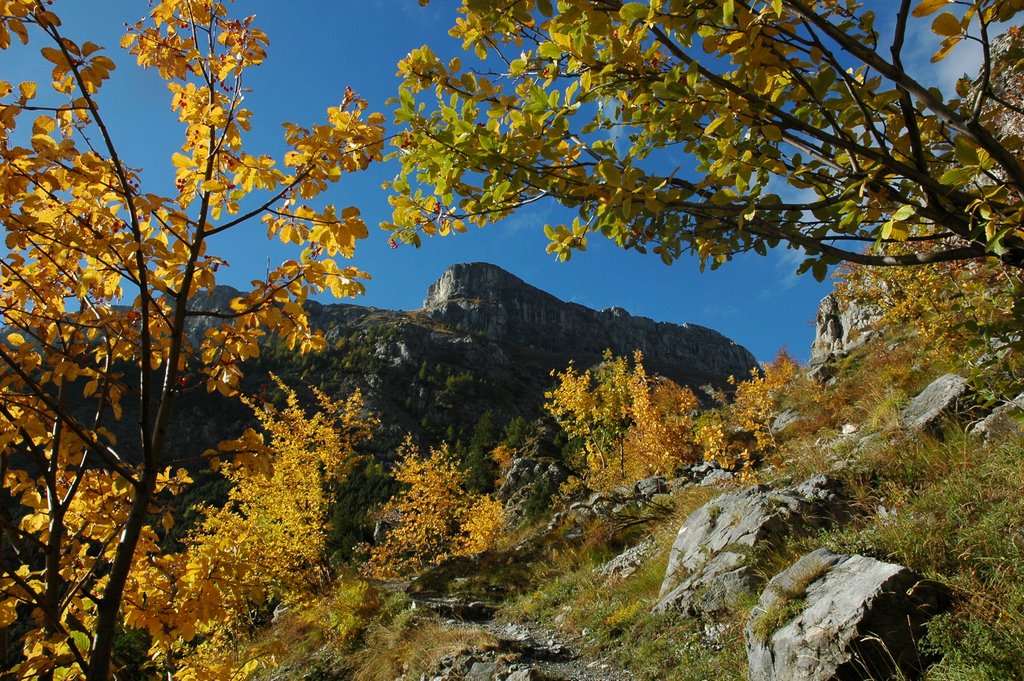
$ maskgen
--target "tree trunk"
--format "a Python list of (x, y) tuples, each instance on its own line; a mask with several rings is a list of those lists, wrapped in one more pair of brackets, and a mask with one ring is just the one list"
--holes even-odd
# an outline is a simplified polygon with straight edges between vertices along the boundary
[(118, 545), (103, 596), (99, 603), (92, 651), (86, 677), (87, 681), (108, 681), (110, 674), (113, 645), (118, 623), (118, 617), (125, 587), (132, 566), (135, 550), (138, 544), (155, 488), (156, 473), (154, 469), (146, 471), (138, 487)]

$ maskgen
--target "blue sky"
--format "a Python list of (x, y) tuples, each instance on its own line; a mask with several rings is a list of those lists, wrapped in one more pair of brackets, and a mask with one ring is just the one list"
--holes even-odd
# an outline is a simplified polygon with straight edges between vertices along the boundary
[[(595, 308), (618, 306), (659, 321), (694, 323), (714, 328), (750, 349), (760, 360), (769, 361), (782, 345), (803, 361), (808, 355), (817, 303), (832, 287), (795, 274), (797, 252), (780, 249), (766, 257), (742, 257), (715, 272), (699, 273), (696, 259), (685, 258), (669, 268), (655, 258), (619, 250), (601, 238), (592, 239), (589, 250), (562, 264), (546, 253), (542, 224), (556, 219), (557, 205), (538, 205), (494, 226), (453, 237), (426, 240), (422, 248), (388, 248), (388, 234), (375, 226), (390, 215), (386, 195), (379, 185), (393, 176), (397, 167), (385, 162), (365, 173), (345, 177), (326, 199), (338, 205), (358, 205), (370, 227), (370, 237), (358, 245), (353, 264), (371, 273), (366, 296), (352, 302), (390, 309), (419, 308), (428, 286), (452, 262), (491, 261), (560, 298)], [(453, 0), (435, 0), (425, 9), (414, 0), (348, 0), (333, 2), (252, 0), (236, 2), (231, 11), (239, 15), (253, 14), (270, 39), (268, 61), (249, 75), (246, 103), (255, 116), (250, 152), (278, 152), (282, 120), (306, 125), (320, 119), (325, 108), (338, 104), (347, 85), (369, 101), (370, 110), (387, 111), (385, 101), (397, 94), (396, 62), (414, 48), (427, 43), (442, 56), (458, 54), (459, 44), (445, 34), (455, 17)], [(141, 72), (117, 45), (125, 24), (141, 18), (148, 6), (143, 0), (57, 0), (52, 7), (62, 17), (65, 35), (80, 42), (87, 39), (105, 45), (119, 68), (101, 92), (100, 105), (128, 164), (143, 168), (144, 189), (160, 193), (171, 190), (170, 156), (178, 147), (182, 129), (169, 109), (169, 94), (155, 72)], [(232, 267), (221, 271), (220, 282), (242, 287), (283, 257), (282, 250), (266, 241), (263, 227), (255, 222), (246, 233), (230, 234), (210, 248), (228, 259)], [(31, 79), (29, 54), (15, 52), (0, 56), (5, 80)]]

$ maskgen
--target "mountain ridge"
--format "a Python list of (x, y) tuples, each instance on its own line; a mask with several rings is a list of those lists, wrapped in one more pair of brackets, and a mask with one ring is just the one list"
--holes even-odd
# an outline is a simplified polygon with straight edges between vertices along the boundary
[(744, 375), (757, 366), (754, 356), (746, 349), (713, 329), (689, 323), (677, 324), (636, 316), (619, 307), (596, 310), (575, 303), (562, 301), (494, 265), (475, 262), (451, 265), (429, 289), (422, 309), (433, 318), (497, 340), (539, 349), (556, 351), (566, 347), (599, 353), (608, 348), (615, 354), (624, 355), (639, 349), (651, 363), (662, 365), (689, 365), (692, 375), (683, 380), (692, 385), (701, 375), (714, 384), (731, 375)]
[[(428, 288), (423, 307), (415, 310), (391, 310), (345, 302), (325, 303), (311, 301), (306, 304), (312, 324), (324, 332), (329, 344), (328, 354), (341, 350), (342, 339), (374, 327), (389, 327), (389, 344), (379, 339), (372, 353), (387, 366), (400, 366), (416, 359), (416, 348), (448, 346), (448, 350), (465, 350), (472, 345), (488, 346), (489, 361), (504, 364), (510, 361), (509, 354), (540, 353), (554, 362), (547, 371), (564, 368), (569, 361), (596, 363), (606, 349), (617, 355), (629, 355), (639, 349), (650, 369), (695, 389), (707, 384), (724, 388), (729, 376), (744, 377), (759, 365), (747, 349), (713, 329), (689, 323), (658, 322), (617, 307), (598, 310), (562, 300), (487, 262), (452, 264)], [(218, 286), (205, 300), (199, 299), (196, 310), (224, 311), (239, 292), (229, 286)], [(188, 333), (195, 339), (219, 319), (196, 317)]]
[[(693, 388), (700, 398), (708, 400), (705, 386), (729, 390), (728, 377), (745, 378), (757, 365), (752, 353), (714, 330), (694, 325), (679, 325), (633, 316), (618, 307), (599, 311), (559, 300), (493, 264), (471, 263), (449, 266), (429, 288), (422, 308), (399, 312), (345, 302), (306, 304), (311, 324), (323, 332), (328, 345), (324, 351), (300, 356), (272, 340), (264, 341), (261, 356), (247, 363), (240, 390), (249, 395), (265, 392), (272, 373), (293, 387), (314, 386), (335, 397), (361, 391), (369, 409), (381, 417), (383, 428), (369, 446), (379, 459), (389, 460), (398, 444), (408, 433), (425, 445), (468, 438), (488, 411), (500, 427), (517, 417), (533, 420), (543, 416), (544, 393), (553, 387), (552, 373), (564, 370), (571, 362), (584, 369), (600, 362), (606, 349), (619, 356), (641, 350), (647, 370)], [(180, 402), (171, 437), (181, 449), (193, 449), (197, 433), (203, 433), (204, 449), (239, 433), (248, 423), (245, 412), (234, 401), (194, 392)], [(230, 287), (218, 287), (207, 297), (197, 297), (194, 310), (225, 311), (239, 292)], [(188, 332), (193, 340), (222, 319), (195, 317)]]

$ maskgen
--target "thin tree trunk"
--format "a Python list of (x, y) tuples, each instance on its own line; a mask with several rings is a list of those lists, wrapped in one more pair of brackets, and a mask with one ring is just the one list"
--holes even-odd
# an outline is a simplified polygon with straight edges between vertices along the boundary
[(93, 648), (86, 676), (87, 681), (105, 681), (109, 679), (114, 641), (117, 628), (119, 611), (128, 577), (130, 573), (136, 548), (141, 535), (155, 487), (156, 470), (147, 470), (139, 484), (117, 548), (103, 596), (98, 607)]

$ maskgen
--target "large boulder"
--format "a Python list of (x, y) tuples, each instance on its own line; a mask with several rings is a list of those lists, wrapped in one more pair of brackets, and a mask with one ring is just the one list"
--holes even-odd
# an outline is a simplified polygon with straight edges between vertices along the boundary
[(925, 580), (905, 567), (858, 555), (837, 554), (819, 548), (770, 580), (748, 620), (745, 632), (750, 681), (858, 681), (914, 678), (920, 674), (925, 661), (917, 644), (924, 632), (924, 623), (947, 606), (950, 592), (943, 585)]
[(974, 405), (969, 393), (968, 383), (965, 378), (956, 374), (946, 374), (934, 380), (903, 409), (900, 416), (901, 425), (908, 431), (923, 431), (939, 433), (946, 420), (963, 415), (971, 410)]
[(778, 490), (762, 485), (720, 495), (690, 515), (682, 526), (673, 545), (655, 611), (661, 613), (675, 608), (691, 615), (716, 613), (733, 605), (738, 598), (755, 590), (762, 581), (751, 565), (752, 552), (756, 548), (779, 544), (790, 532), (824, 527), (849, 514), (848, 506), (837, 491), (837, 484), (820, 474), (793, 488)]

